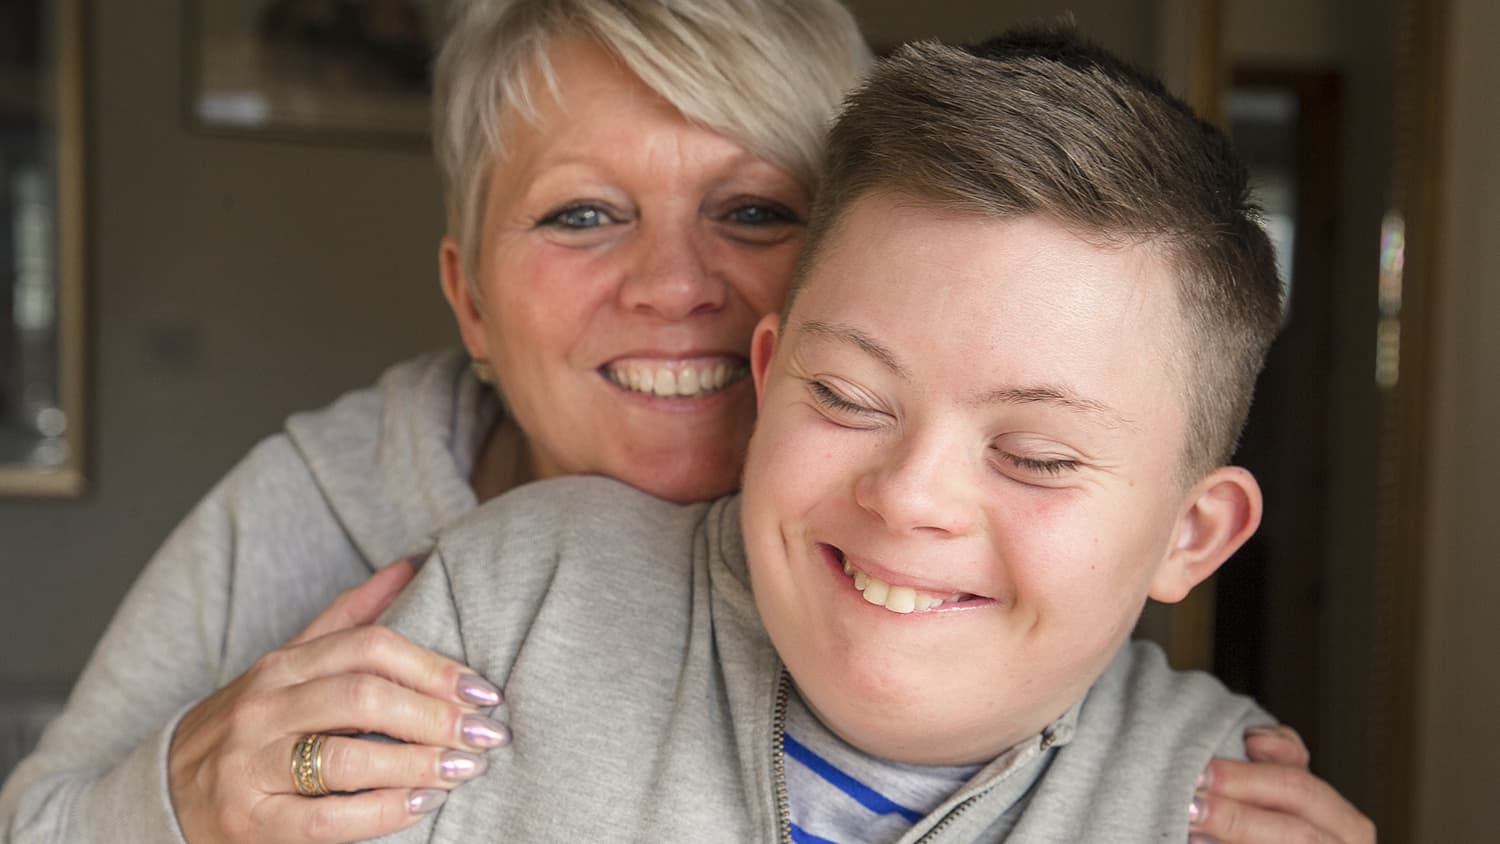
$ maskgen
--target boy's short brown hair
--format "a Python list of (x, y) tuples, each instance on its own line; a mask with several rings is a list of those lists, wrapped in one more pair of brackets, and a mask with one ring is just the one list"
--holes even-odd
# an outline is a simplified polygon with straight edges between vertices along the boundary
[(1177, 300), (1185, 325), (1185, 341), (1174, 344), (1187, 415), (1188, 434), (1180, 470), (1187, 483), (1230, 460), (1247, 416), (1254, 383), (1281, 322), (1283, 292), (1270, 242), (1259, 223), (1259, 209), (1250, 201), (1247, 175), (1224, 134), (1197, 116), (1153, 78), (1064, 28), (1021, 30), (968, 49), (928, 42), (907, 45), (882, 61), (849, 99), (830, 136), (823, 182), (787, 308), (789, 312), (805, 273), (845, 211), (859, 198), (876, 191), (900, 194), (934, 207), (1002, 219), (1030, 215), (1050, 216), (1092, 244), (1158, 247), (1177, 275)]

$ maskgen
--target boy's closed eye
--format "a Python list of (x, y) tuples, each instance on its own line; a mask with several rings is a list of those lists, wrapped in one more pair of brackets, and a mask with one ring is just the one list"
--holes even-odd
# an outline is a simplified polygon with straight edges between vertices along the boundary
[[(996, 469), (1004, 475), (1025, 484), (1037, 486), (1049, 486), (1048, 482), (1058, 480), (1078, 471), (1083, 465), (1079, 459), (1058, 455), (1026, 454), (994, 445), (991, 449), (997, 463)], [(826, 418), (840, 427), (862, 430), (875, 428), (889, 418), (889, 414), (846, 397), (829, 377), (807, 379), (807, 390)]]
[(1017, 469), (1029, 477), (1017, 478), (1024, 482), (1038, 478), (1057, 479), (1077, 471), (1081, 466), (1080, 462), (1071, 458), (1048, 457), (1037, 457), (1015, 454), (996, 448), (995, 452), (999, 460), (1006, 464), (1009, 470), (1004, 473), (1013, 477)]
[(823, 378), (807, 379), (807, 388), (815, 403), (827, 418), (835, 424), (845, 427), (864, 430), (875, 428), (891, 416), (887, 413), (845, 396), (843, 390), (835, 387), (831, 379)]

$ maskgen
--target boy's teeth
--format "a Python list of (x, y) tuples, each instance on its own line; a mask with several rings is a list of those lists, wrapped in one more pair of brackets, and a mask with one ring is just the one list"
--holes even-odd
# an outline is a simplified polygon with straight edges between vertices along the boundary
[(699, 365), (688, 365), (675, 370), (670, 368), (626, 362), (610, 366), (605, 372), (613, 382), (628, 390), (664, 397), (684, 396), (689, 397), (713, 393), (742, 380), (749, 371), (743, 366), (720, 361)]
[(856, 568), (846, 558), (843, 563), (844, 572), (852, 577), (855, 588), (860, 591), (867, 602), (897, 613), (904, 614), (933, 609), (947, 603), (957, 602), (965, 596), (958, 593), (946, 595), (921, 591), (909, 586), (893, 586)]
[[(889, 588), (884, 604), (885, 608), (891, 611), (903, 614), (913, 612), (916, 607), (916, 594), (913, 588), (905, 586), (895, 586)], [(869, 600), (867, 592), (865, 599)]]

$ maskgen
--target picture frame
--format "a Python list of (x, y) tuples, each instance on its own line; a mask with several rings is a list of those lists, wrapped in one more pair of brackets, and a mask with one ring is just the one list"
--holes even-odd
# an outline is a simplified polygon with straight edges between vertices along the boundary
[(82, 0), (23, 0), (0, 8), (0, 31), (14, 34), (0, 40), (0, 495), (75, 496), (85, 489), (84, 328), (85, 222)]
[(188, 0), (186, 99), (189, 123), (204, 132), (367, 144), (425, 145), (429, 136), (431, 68), (449, 0)]

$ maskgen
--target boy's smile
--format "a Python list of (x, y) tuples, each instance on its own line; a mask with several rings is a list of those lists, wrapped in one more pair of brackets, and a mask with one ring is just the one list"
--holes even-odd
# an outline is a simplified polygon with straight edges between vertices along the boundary
[(836, 571), (849, 580), (852, 586), (867, 603), (898, 614), (920, 613), (972, 609), (991, 599), (961, 590), (950, 585), (898, 574), (868, 558), (851, 556), (835, 546), (823, 544), (820, 548)]
[(1000, 220), (942, 211), (877, 192), (854, 202), (822, 245), (782, 333), (774, 316), (761, 321), (751, 355), (761, 408), (746, 467), (742, 519), (758, 609), (802, 696), (832, 730), (867, 751), (908, 763), (957, 764), (986, 760), (1041, 730), (1082, 696), (1130, 632), (1149, 593), (1173, 601), (1213, 569), (1189, 566), (1200, 534), (1197, 497), (1212, 477), (1186, 489), (1177, 473), (1185, 432), (1178, 315), (1170, 269), (1150, 246), (1100, 247), (1080, 239), (1055, 222), (1037, 217)]

